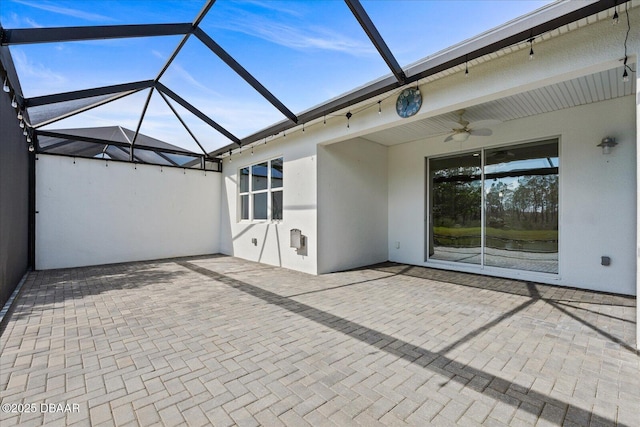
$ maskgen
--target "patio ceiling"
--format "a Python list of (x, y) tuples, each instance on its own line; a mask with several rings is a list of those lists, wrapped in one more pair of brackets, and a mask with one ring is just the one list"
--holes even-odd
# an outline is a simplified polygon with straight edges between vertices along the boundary
[[(631, 79), (630, 84), (623, 84), (620, 77), (623, 72), (623, 66), (611, 69), (516, 94), (493, 101), (472, 106), (465, 109), (464, 118), (470, 122), (486, 120), (497, 120), (504, 122), (540, 114), (630, 95), (636, 93), (636, 86), (635, 79)], [(366, 135), (364, 138), (380, 144), (389, 146), (447, 134), (451, 132), (450, 122), (457, 122), (459, 116), (454, 112), (444, 114), (405, 124)]]
[[(533, 37), (549, 37), (554, 33), (570, 30), (571, 26), (580, 21), (609, 18), (617, 2), (610, 0), (555, 3), (411, 65), (401, 66), (363, 5), (357, 0), (344, 0), (360, 28), (361, 34), (377, 50), (379, 63), (384, 64), (389, 75), (306, 110), (295, 113), (285, 103), (243, 66), (237, 58), (243, 53), (226, 51), (215, 37), (217, 33), (208, 20), (215, 18), (214, 0), (208, 0), (191, 23), (155, 23), (136, 25), (106, 25), (75, 27), (2, 29), (1, 50), (11, 46), (54, 44), (98, 40), (102, 43), (123, 39), (135, 46), (132, 41), (152, 37), (161, 39), (168, 45), (174, 44), (173, 53), (164, 58), (154, 79), (136, 80), (104, 86), (67, 92), (24, 97), (18, 88), (16, 99), (31, 119), (30, 124), (36, 128), (45, 128), (56, 122), (137, 94), (144, 89), (149, 89), (139, 113), (131, 120), (137, 122), (135, 135), (145, 130), (143, 124), (146, 111), (153, 108), (152, 95), (161, 96), (177, 120), (200, 146), (186, 122), (204, 124), (217, 135), (216, 142), (206, 147), (210, 156), (218, 156), (230, 149), (250, 144), (304, 123), (308, 123), (411, 83), (428, 81), (450, 72), (468, 61), (484, 61), (513, 49), (519, 49)], [(221, 113), (222, 109), (211, 109), (192, 97), (184, 97), (172, 89), (170, 83), (181, 75), (175, 61), (183, 51), (194, 51), (202, 60), (201, 68), (220, 70), (222, 85), (233, 80), (243, 81), (255, 93), (257, 110), (270, 112), (270, 117), (282, 117), (281, 121), (247, 135), (235, 135), (232, 122)], [(419, 122), (395, 131), (406, 134), (398, 140), (411, 140), (414, 130), (424, 136), (424, 128), (433, 128), (433, 132), (445, 132), (437, 119)], [(499, 114), (500, 105), (469, 109), (469, 114)], [(8, 71), (13, 88), (20, 87), (10, 70)], [(385, 139), (381, 133), (371, 136), (372, 140)], [(130, 54), (135, 55), (137, 50), (133, 47)], [(449, 120), (453, 117), (443, 117), (441, 121)], [(506, 98), (504, 102), (519, 100)], [(501, 120), (510, 118), (492, 116)]]

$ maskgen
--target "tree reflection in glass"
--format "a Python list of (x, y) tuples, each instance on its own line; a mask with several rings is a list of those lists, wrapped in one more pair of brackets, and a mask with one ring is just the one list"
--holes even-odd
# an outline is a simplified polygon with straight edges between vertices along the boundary
[(481, 163), (480, 153), (476, 152), (451, 157), (430, 159), (429, 164), (431, 185), (430, 200), (429, 259), (453, 261), (476, 264), (481, 264), (481, 202), (482, 198)]
[(517, 269), (554, 273), (558, 272), (558, 143), (554, 140), (521, 146), (489, 150), (485, 152), (485, 241), (485, 265)]
[(559, 174), (558, 140), (554, 139), (539, 142), (484, 150), (484, 161), (480, 152), (476, 152), (441, 158), (429, 159), (429, 208), (428, 251), (429, 259), (468, 263), (496, 267), (552, 273), (558, 273), (558, 198)]

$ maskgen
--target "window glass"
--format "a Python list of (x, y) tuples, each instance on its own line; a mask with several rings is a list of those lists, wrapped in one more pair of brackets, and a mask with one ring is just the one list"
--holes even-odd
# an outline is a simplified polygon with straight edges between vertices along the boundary
[(281, 188), (283, 185), (283, 158), (279, 158), (271, 161), (271, 180), (272, 178), (271, 184), (272, 188)]
[(556, 140), (531, 145), (501, 148), (486, 151), (484, 192), (485, 196), (485, 265), (517, 269), (554, 273), (558, 273), (558, 145)]
[(272, 205), (271, 203), (272, 219), (275, 220), (282, 220), (283, 208), (283, 191), (273, 191), (272, 194)]
[(267, 178), (268, 174), (268, 162), (264, 162), (252, 166), (252, 184), (251, 191), (255, 191), (266, 190), (268, 186)]
[(481, 264), (481, 222), (482, 218), (481, 209), (482, 192), (481, 159), (479, 151), (451, 157), (434, 159), (430, 159), (431, 190), (430, 195), (431, 217), (429, 233), (429, 257), (433, 259), (476, 264)]
[(249, 169), (250, 168), (246, 167), (240, 170), (240, 191), (241, 193), (248, 192), (249, 190)]
[(254, 194), (253, 199), (253, 219), (261, 219), (259, 220), (267, 219), (267, 197), (268, 193), (266, 192)]
[(241, 216), (241, 220), (245, 220), (249, 219), (249, 195), (243, 195), (240, 197), (241, 203), (241, 208), (240, 206)]

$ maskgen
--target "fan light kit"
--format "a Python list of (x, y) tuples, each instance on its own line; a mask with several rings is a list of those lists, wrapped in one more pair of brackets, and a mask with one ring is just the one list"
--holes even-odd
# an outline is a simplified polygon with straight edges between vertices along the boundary
[(451, 134), (452, 141), (453, 140), (457, 142), (463, 142), (469, 139), (470, 133), (464, 130), (461, 131), (456, 133), (455, 132), (452, 136)]
[(466, 141), (471, 135), (478, 136), (488, 136), (492, 135), (492, 130), (487, 128), (478, 128), (481, 126), (488, 126), (502, 123), (498, 120), (485, 120), (471, 123), (464, 119), (465, 110), (458, 110), (456, 113), (459, 117), (457, 122), (451, 122), (452, 127), (452, 131), (448, 137), (443, 141), (446, 142), (452, 141), (461, 142)]

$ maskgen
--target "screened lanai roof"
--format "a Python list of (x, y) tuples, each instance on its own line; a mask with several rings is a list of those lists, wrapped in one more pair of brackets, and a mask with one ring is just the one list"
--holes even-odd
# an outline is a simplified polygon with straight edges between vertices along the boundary
[(376, 1), (372, 0), (318, 1), (131, 1), (64, 1), (4, 0), (0, 9), (2, 28), (2, 48), (10, 51), (20, 81), (17, 99), (36, 134), (59, 129), (117, 126), (132, 129), (136, 146), (138, 135), (147, 135), (189, 152), (218, 155), (233, 147), (250, 144), (296, 126), (333, 115), (342, 115), (341, 109), (506, 47), (525, 42), (558, 27), (614, 6), (614, 1), (563, 2), (549, 5), (550, 1)]
[(103, 127), (68, 129), (57, 129), (53, 132), (47, 131), (41, 131), (38, 142), (41, 151), (50, 154), (61, 154), (82, 157), (89, 157), (124, 161), (128, 161), (132, 158), (136, 162), (170, 166), (202, 168), (203, 164), (199, 155), (179, 147), (167, 143), (140, 133), (137, 136), (137, 148), (132, 154), (131, 145), (135, 136), (135, 131), (117, 126), (107, 126)]

